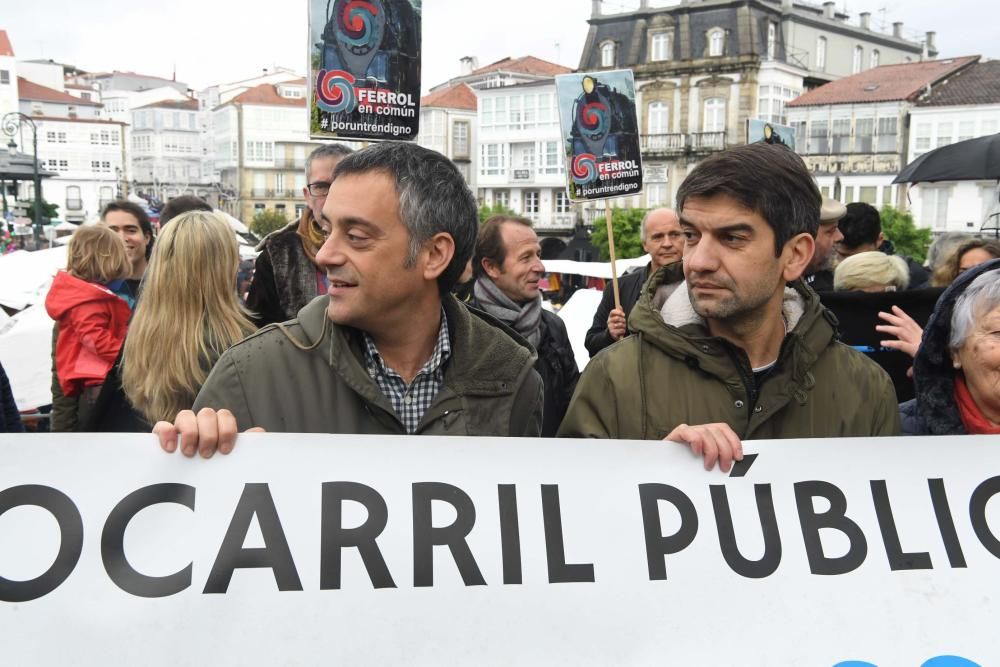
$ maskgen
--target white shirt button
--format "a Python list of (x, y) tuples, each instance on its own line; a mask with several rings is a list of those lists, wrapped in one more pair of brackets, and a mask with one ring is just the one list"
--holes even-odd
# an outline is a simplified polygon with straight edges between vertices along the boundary
[(411, 405), (413, 401), (412, 396), (410, 395), (405, 395), (403, 401), (405, 405)]

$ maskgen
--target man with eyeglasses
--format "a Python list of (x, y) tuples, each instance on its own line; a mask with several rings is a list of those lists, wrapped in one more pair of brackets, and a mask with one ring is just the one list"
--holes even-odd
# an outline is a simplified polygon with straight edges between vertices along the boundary
[(326, 144), (314, 150), (306, 161), (307, 186), (302, 190), (307, 206), (301, 218), (265, 237), (257, 247), (260, 252), (256, 261), (254, 275), (248, 291), (246, 305), (255, 315), (255, 323), (260, 327), (293, 319), (301, 308), (318, 296), (326, 294), (328, 285), (325, 270), (316, 263), (316, 255), (329, 232), (321, 223), (321, 213), (331, 185), (333, 172), (338, 162), (353, 150), (341, 144)]
[(619, 280), (619, 288), (621, 303), (620, 309), (614, 307), (613, 289), (610, 280), (605, 288), (591, 327), (585, 336), (585, 345), (591, 357), (627, 335), (626, 321), (632, 308), (638, 300), (643, 286), (650, 275), (662, 267), (682, 259), (684, 238), (676, 212), (669, 208), (655, 208), (647, 212), (641, 223), (641, 238), (644, 250), (650, 255), (652, 261), (643, 269), (628, 273)]

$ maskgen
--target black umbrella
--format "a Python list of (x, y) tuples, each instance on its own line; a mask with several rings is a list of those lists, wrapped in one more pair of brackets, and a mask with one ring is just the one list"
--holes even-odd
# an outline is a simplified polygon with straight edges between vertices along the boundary
[(968, 140), (941, 147), (923, 154), (906, 166), (892, 183), (906, 183), (981, 180), (1000, 180), (1000, 133)]

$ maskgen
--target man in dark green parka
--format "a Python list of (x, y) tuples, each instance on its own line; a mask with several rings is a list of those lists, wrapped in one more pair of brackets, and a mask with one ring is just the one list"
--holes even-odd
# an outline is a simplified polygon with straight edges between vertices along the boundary
[(898, 435), (899, 423), (893, 386), (887, 374), (867, 358), (837, 341), (834, 317), (822, 307), (816, 294), (799, 281), (813, 254), (822, 197), (801, 159), (785, 147), (754, 144), (730, 149), (701, 162), (680, 187), (677, 199), (685, 241), (683, 261), (663, 267), (651, 277), (629, 319), (629, 330), (636, 333), (598, 354), (583, 372), (559, 436), (668, 440), (687, 443), (710, 469), (717, 461), (725, 472), (742, 456), (742, 439), (874, 436)]

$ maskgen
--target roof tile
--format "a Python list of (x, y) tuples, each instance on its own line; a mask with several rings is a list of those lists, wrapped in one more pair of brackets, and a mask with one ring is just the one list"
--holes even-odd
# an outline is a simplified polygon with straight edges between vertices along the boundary
[(76, 105), (77, 106), (103, 106), (98, 102), (79, 98), (64, 92), (47, 87), (28, 80), (22, 77), (17, 77), (19, 99), (31, 101), (37, 101)]
[(786, 104), (786, 107), (798, 107), (843, 104), (914, 100), (925, 87), (936, 83), (949, 75), (978, 60), (978, 55), (966, 57), (882, 66), (830, 82), (811, 91)]
[(542, 76), (553, 76), (570, 73), (572, 69), (531, 56), (525, 56), (514, 59), (508, 57), (472, 71), (472, 75), (477, 75), (500, 71)]
[(916, 106), (944, 106), (1000, 104), (1000, 59), (984, 62), (979, 62), (952, 75), (932, 88), (930, 95), (918, 102)]
[(434, 92), (421, 99), (421, 107), (433, 107), (471, 110), (476, 111), (478, 107), (476, 94), (468, 85), (461, 83)]

